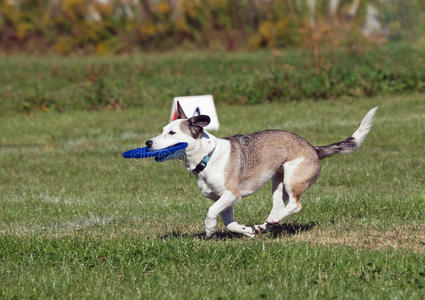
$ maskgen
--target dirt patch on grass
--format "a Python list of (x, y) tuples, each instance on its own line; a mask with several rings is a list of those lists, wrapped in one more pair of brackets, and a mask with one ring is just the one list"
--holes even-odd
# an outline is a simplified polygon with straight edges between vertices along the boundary
[(374, 249), (383, 249), (387, 248), (396, 249), (404, 249), (416, 252), (425, 253), (425, 229), (419, 229), (416, 227), (405, 226), (389, 230), (379, 230), (375, 228), (371, 228), (367, 229), (361, 228), (357, 230), (341, 231), (334, 231), (331, 229), (317, 229), (301, 233), (292, 237), (296, 241), (313, 243), (323, 245), (336, 245)]
[[(421, 224), (411, 224), (381, 228), (376, 224), (351, 223), (347, 224), (334, 224), (330, 227), (324, 228), (324, 225), (317, 225), (313, 223), (304, 224), (292, 223), (278, 224), (267, 233), (254, 238), (266, 242), (277, 241), (286, 241), (305, 242), (313, 244), (346, 246), (358, 248), (407, 250), (420, 253), (425, 253), (425, 226)], [(151, 238), (180, 238), (185, 237), (205, 239), (202, 223), (174, 224), (167, 222), (143, 221), (133, 220), (124, 224), (116, 224), (112, 222), (98, 222), (94, 224), (70, 222), (64, 223), (68, 226), (36, 227), (38, 226), (14, 226), (7, 228), (0, 228), (0, 234), (20, 236), (38, 236), (48, 238), (57, 238), (67, 236), (81, 236), (108, 239), (115, 239), (125, 236)], [(247, 238), (241, 235), (229, 233), (221, 226), (214, 238), (218, 240), (239, 239)]]

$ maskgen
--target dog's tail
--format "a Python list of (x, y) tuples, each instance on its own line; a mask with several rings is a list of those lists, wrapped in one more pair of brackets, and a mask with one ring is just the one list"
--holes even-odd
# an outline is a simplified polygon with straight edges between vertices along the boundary
[(361, 122), (359, 127), (350, 137), (343, 141), (324, 146), (314, 146), (315, 149), (320, 159), (326, 158), (339, 153), (343, 154), (352, 152), (359, 147), (366, 137), (370, 130), (373, 122), (373, 117), (379, 107), (374, 107), (367, 113)]

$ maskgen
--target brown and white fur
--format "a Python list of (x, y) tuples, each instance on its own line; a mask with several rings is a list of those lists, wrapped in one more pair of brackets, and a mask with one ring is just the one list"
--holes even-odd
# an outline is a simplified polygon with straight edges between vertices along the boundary
[[(259, 233), (266, 231), (269, 226), (280, 222), (283, 218), (300, 211), (302, 207), (300, 199), (301, 194), (317, 179), (320, 173), (320, 159), (339, 153), (350, 153), (360, 146), (370, 130), (377, 107), (370, 110), (363, 119), (359, 127), (352, 136), (341, 142), (325, 146), (313, 146), (303, 138), (293, 133), (280, 130), (266, 130), (246, 135), (237, 135), (226, 138), (218, 138), (202, 129), (210, 123), (209, 117), (204, 115), (187, 118), (178, 102), (178, 119), (165, 126), (162, 133), (146, 142), (147, 147), (155, 150), (171, 146), (181, 142), (188, 143), (183, 159), (185, 166), (189, 171), (193, 170), (200, 161), (214, 149), (214, 153), (203, 171), (196, 175), (197, 183), (202, 195), (214, 201), (208, 211), (205, 221), (205, 228), (206, 236), (210, 237), (216, 232), (218, 215), (220, 215), (226, 227), (229, 231), (252, 237)], [(237, 223), (233, 217), (233, 206), (244, 197), (251, 195), (272, 178), (272, 194), (273, 208), (263, 224), (251, 227)]]

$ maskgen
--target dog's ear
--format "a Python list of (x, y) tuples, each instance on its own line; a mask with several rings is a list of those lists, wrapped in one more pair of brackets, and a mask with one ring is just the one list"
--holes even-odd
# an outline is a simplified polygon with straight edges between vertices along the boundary
[(189, 125), (203, 127), (207, 126), (210, 122), (210, 117), (206, 115), (198, 115), (200, 116), (195, 116), (188, 119)]
[(187, 119), (187, 117), (184, 112), (178, 100), (177, 103), (177, 119)]
[(210, 122), (210, 117), (206, 115), (198, 115), (200, 116), (195, 116), (188, 119), (188, 123), (189, 127), (191, 133), (194, 138), (199, 138), (202, 136), (203, 132), (203, 127), (207, 126)]

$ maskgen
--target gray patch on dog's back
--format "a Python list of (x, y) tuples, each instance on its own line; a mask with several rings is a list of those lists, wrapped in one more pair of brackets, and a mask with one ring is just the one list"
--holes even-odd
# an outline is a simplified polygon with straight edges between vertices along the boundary
[(230, 190), (235, 189), (239, 190), (239, 185), (241, 184), (250, 186), (260, 182), (259, 177), (266, 171), (281, 172), (283, 163), (301, 156), (313, 160), (318, 160), (317, 154), (314, 148), (303, 138), (295, 134), (281, 130), (265, 130), (246, 135), (238, 135), (224, 138), (230, 141), (231, 147), (231, 154), (229, 164), (226, 171), (227, 176), (227, 180), (234, 187)]

